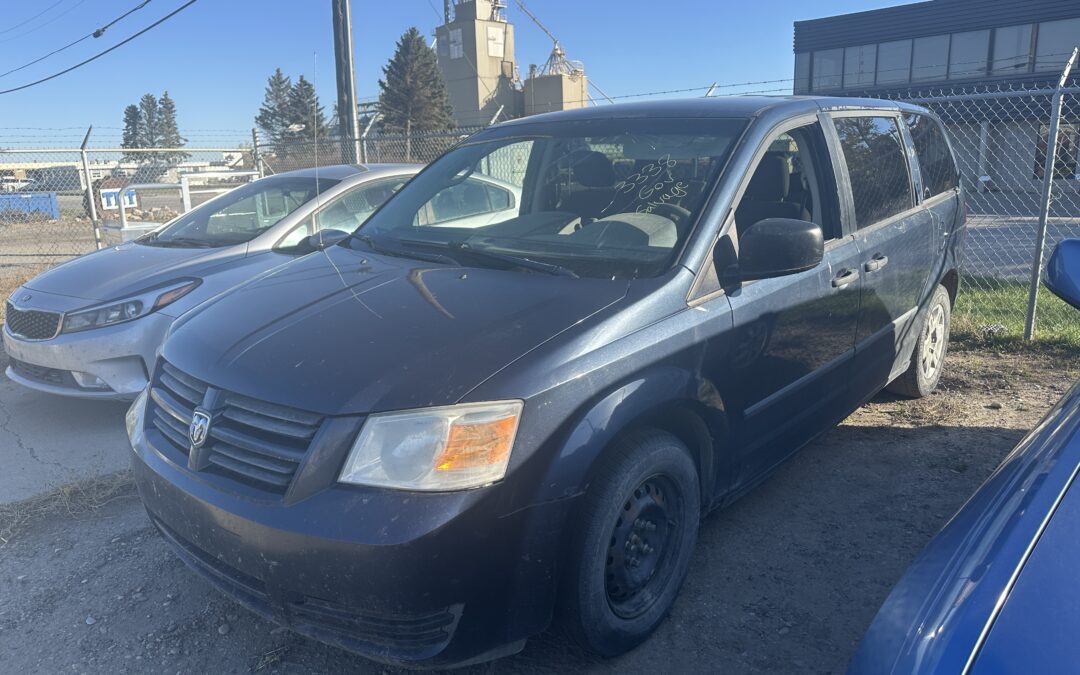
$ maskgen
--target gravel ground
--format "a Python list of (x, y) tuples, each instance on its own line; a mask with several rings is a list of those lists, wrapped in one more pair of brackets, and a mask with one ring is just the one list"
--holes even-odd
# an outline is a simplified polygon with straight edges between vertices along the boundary
[[(1077, 355), (1001, 355), (969, 348), (952, 352), (940, 391), (919, 402), (880, 396), (799, 454), (756, 491), (728, 509), (705, 520), (690, 575), (671, 615), (648, 642), (628, 655), (607, 661), (588, 658), (555, 631), (530, 641), (524, 652), (471, 672), (567, 673), (748, 672), (841, 672), (877, 608), (910, 561), (1077, 375)], [(356, 656), (301, 638), (261, 620), (225, 599), (184, 567), (151, 528), (136, 497), (111, 489), (107, 497), (83, 506), (70, 499), (15, 529), (0, 550), (0, 647), (4, 672), (21, 673), (241, 673), (388, 672)]]

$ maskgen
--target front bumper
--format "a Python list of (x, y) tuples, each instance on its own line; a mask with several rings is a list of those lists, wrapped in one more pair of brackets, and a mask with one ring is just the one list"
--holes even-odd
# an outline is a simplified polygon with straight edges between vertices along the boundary
[[(129, 322), (103, 328), (70, 334), (62, 334), (52, 339), (36, 341), (23, 339), (12, 334), (7, 327), (3, 327), (3, 345), (9, 357), (19, 362), (7, 369), (7, 376), (22, 385), (48, 393), (86, 398), (132, 399), (147, 385), (149, 372), (153, 365), (156, 352), (174, 318), (159, 312)], [(105, 386), (91, 388), (80, 386), (73, 376), (74, 371), (98, 378)]]
[(133, 437), (135, 481), (151, 519), (183, 560), (221, 590), (251, 610), (302, 635), (358, 653), (381, 662), (412, 667), (450, 667), (483, 661), (519, 651), (526, 639), (547, 627), (553, 611), (555, 561), (561, 528), (571, 501), (558, 501), (515, 509), (507, 503), (507, 486), (461, 492), (424, 494), (334, 485), (296, 503), (231, 494), (206, 476), (177, 464), (139, 432)]

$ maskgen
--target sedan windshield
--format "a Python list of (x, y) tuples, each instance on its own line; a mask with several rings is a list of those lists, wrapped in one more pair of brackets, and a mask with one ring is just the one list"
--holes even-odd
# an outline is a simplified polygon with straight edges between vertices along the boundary
[(247, 242), (275, 225), (298, 208), (339, 182), (333, 179), (292, 176), (276, 176), (262, 179), (237, 188), (183, 215), (161, 230), (140, 240), (143, 245), (213, 248)]
[(616, 119), (513, 125), (499, 129), (449, 151), (409, 183), (372, 216), (349, 241), (349, 246), (364, 246), (387, 254), (453, 261), (463, 265), (514, 268), (541, 273), (607, 278), (629, 278), (659, 275), (671, 265), (689, 235), (746, 121), (739, 119), (658, 119)]

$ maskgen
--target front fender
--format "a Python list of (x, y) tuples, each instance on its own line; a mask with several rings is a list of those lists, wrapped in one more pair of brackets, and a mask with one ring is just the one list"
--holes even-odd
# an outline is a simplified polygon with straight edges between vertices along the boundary
[(599, 459), (619, 435), (636, 426), (656, 426), (674, 431), (692, 446), (708, 489), (714, 488), (716, 474), (730, 468), (724, 457), (717, 467), (712, 449), (726, 433), (727, 421), (723, 403), (713, 386), (691, 370), (669, 365), (656, 367), (635, 374), (633, 378), (617, 385), (592, 400), (571, 417), (564, 433), (557, 436), (565, 439), (557, 452), (553, 453), (536, 497), (538, 503), (585, 493)]

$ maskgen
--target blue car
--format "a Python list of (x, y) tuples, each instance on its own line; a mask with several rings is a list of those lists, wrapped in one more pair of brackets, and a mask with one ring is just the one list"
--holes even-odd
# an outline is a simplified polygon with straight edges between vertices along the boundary
[[(1080, 385), (1079, 381), (1023, 440), (979, 490), (931, 542), (893, 590), (872, 623), (849, 668), (849, 674), (915, 673), (1074, 673), (1080, 666), (1080, 585), (1077, 581), (1077, 565), (1080, 560), (1080, 488), (1071, 489), (1080, 468)], [(1045, 281), (1049, 289), (1080, 310), (1080, 238), (1061, 242), (1049, 262)]]

